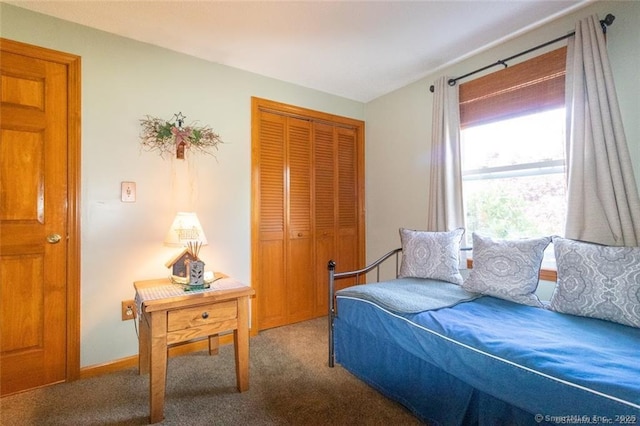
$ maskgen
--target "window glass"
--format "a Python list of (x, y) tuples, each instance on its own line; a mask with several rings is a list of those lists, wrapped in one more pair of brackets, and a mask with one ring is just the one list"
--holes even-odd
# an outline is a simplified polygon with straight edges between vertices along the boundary
[[(468, 246), (472, 245), (471, 232), (478, 232), (497, 238), (523, 238), (547, 235), (562, 235), (566, 216), (564, 165), (564, 133), (565, 117), (564, 108), (551, 110), (466, 128), (461, 130), (461, 145), (464, 195)], [(551, 252), (547, 260), (554, 260)]]
[(564, 161), (564, 107), (539, 113), (467, 128), (462, 130), (462, 162), (465, 170), (484, 169), (494, 167), (507, 166), (556, 160)]

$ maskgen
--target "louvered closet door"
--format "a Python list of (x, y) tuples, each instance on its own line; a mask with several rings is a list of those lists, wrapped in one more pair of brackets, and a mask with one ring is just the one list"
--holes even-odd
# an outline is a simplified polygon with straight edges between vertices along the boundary
[(336, 195), (336, 159), (337, 147), (334, 126), (315, 122), (314, 129), (314, 172), (315, 206), (314, 210), (315, 218), (315, 246), (316, 250), (315, 261), (316, 291), (316, 316), (325, 315), (328, 309), (328, 279), (327, 264), (329, 259), (335, 259), (336, 252), (335, 235), (337, 208)]
[(285, 266), (287, 273), (288, 305), (289, 322), (295, 322), (313, 318), (315, 302), (315, 283), (313, 271), (313, 244), (311, 228), (312, 218), (312, 190), (311, 186), (312, 158), (311, 123), (305, 120), (289, 118), (287, 128), (287, 141), (288, 199), (288, 223), (286, 224), (288, 239), (286, 243), (287, 251)]
[(287, 302), (288, 298), (285, 269), (285, 173), (285, 152), (286, 118), (279, 115), (262, 112), (259, 118), (259, 145), (254, 152), (254, 167), (259, 167), (258, 192), (258, 247), (255, 247), (257, 259), (253, 266), (257, 269), (253, 271), (260, 293), (257, 302), (258, 316), (260, 320), (260, 328), (269, 328), (284, 324), (287, 320)]
[(311, 123), (307, 121), (266, 112), (262, 112), (260, 122), (260, 244), (258, 261), (261, 293), (258, 304), (261, 328), (269, 328), (313, 318), (315, 314), (315, 278), (313, 273), (312, 196), (311, 180), (312, 158)]
[(328, 295), (327, 262), (333, 258), (337, 263), (339, 272), (364, 266), (364, 236), (363, 139), (364, 123), (264, 100), (253, 98), (252, 163), (253, 194), (252, 199), (252, 282), (256, 289), (256, 298), (253, 312), (260, 330), (327, 315)]
[[(359, 184), (359, 173), (357, 137), (355, 130), (346, 128), (336, 127), (337, 145), (337, 182), (338, 194), (337, 198), (338, 204), (337, 225), (336, 229), (337, 237), (336, 257), (339, 261), (336, 266), (336, 272), (358, 269), (359, 265), (359, 192), (361, 188)], [(355, 279), (344, 279), (339, 281), (337, 287), (342, 288), (353, 284)]]

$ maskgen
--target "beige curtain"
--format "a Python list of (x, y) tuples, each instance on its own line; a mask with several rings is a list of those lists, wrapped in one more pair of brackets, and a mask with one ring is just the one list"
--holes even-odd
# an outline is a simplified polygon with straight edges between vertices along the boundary
[(567, 218), (565, 230), (565, 237), (609, 245), (624, 246), (638, 246), (640, 241), (640, 201), (633, 173), (632, 165), (624, 132), (604, 37), (598, 18), (592, 16), (577, 23), (574, 37), (569, 39), (567, 55), (566, 93), (567, 111)]
[(464, 226), (464, 219), (460, 151), (460, 121), (458, 93), (458, 85), (448, 86), (448, 77), (441, 77), (434, 85), (432, 128), (432, 142), (429, 194), (428, 205), (427, 229), (431, 231), (448, 231)]

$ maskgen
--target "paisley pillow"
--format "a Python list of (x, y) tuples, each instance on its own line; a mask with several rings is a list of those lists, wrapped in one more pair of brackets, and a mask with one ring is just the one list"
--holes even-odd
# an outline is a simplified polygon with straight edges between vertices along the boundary
[(465, 290), (499, 298), (530, 306), (543, 307), (542, 303), (535, 294), (539, 280), (539, 273), (544, 251), (551, 241), (551, 237), (511, 240), (499, 240), (474, 234), (472, 235), (473, 241), (473, 266), (469, 275), (462, 285)]
[(399, 276), (403, 277), (424, 278), (444, 281), (462, 285), (463, 279), (459, 271), (459, 256), (460, 244), (464, 229), (460, 228), (452, 231), (442, 232), (416, 231), (400, 227), (400, 234), (402, 246), (402, 261)]
[(557, 267), (557, 284), (550, 302), (549, 309), (564, 313), (606, 320), (635, 327), (640, 327), (640, 247), (619, 247), (605, 246), (562, 238), (554, 236), (553, 241)]

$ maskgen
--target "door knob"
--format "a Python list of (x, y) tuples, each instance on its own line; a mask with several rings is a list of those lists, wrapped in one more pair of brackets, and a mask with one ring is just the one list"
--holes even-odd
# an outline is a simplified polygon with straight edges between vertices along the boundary
[(53, 244), (60, 242), (61, 238), (62, 237), (58, 234), (51, 234), (46, 237), (48, 243)]

